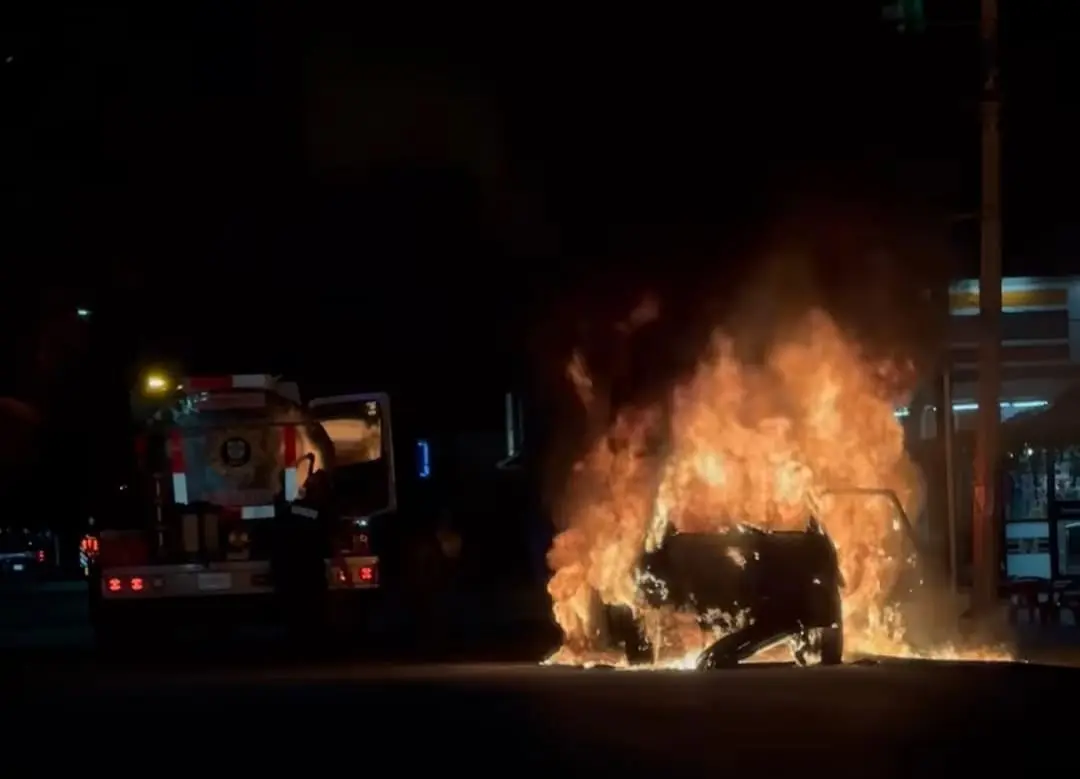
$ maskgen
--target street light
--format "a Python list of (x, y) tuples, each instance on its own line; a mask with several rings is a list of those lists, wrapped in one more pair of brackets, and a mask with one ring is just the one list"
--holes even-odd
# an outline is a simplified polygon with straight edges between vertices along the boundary
[(164, 392), (168, 389), (170, 385), (168, 379), (162, 375), (158, 374), (151, 374), (146, 377), (145, 384), (146, 392), (150, 394), (156, 394)]

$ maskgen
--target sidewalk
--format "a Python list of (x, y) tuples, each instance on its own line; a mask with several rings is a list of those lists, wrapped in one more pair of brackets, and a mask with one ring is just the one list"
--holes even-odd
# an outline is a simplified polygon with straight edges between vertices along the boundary
[(1015, 627), (1019, 659), (1034, 663), (1080, 667), (1080, 628), (1076, 627), (1020, 625)]
[(36, 597), (44, 595), (63, 594), (72, 593), (86, 595), (88, 585), (85, 579), (78, 580), (34, 581), (30, 582), (6, 583), (0, 587), (0, 599), (23, 597)]

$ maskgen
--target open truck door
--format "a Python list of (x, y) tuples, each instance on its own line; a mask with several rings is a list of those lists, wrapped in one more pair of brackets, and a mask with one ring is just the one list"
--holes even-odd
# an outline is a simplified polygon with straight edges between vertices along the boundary
[[(391, 514), (397, 509), (396, 478), (389, 396), (384, 393), (355, 393), (312, 399), (308, 404), (309, 415), (319, 424), (333, 447), (332, 467), (329, 474), (338, 515), (342, 521), (329, 562), (329, 586), (333, 591), (367, 589), (380, 586), (380, 553), (386, 548), (386, 528), (374, 520), (378, 517)], [(335, 619), (348, 623), (352, 617), (347, 607)]]
[(359, 519), (367, 519), (395, 511), (397, 507), (395, 467), (389, 397), (384, 393), (357, 393), (312, 399), (308, 405), (310, 414), (321, 426), (330, 440), (334, 450), (332, 474), (335, 495), (343, 514)]

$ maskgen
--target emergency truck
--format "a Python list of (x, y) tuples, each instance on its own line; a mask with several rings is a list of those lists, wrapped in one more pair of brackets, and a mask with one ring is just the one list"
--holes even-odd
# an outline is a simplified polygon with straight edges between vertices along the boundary
[(363, 610), (380, 586), (379, 527), (397, 506), (389, 397), (384, 393), (356, 393), (301, 401), (299, 386), (265, 374), (171, 379), (161, 372), (148, 375), (131, 399), (138, 429), (136, 478), (122, 487), (109, 516), (95, 516), (92, 542), (84, 542), (95, 628), (101, 639), (141, 628), (154, 616), (177, 622), (186, 614), (200, 624), (214, 615), (273, 615), (280, 600), (282, 557), (318, 548), (328, 614), (347, 620)]

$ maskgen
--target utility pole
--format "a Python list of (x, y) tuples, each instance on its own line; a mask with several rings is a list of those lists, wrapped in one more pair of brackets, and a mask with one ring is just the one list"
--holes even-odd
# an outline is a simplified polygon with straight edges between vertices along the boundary
[(938, 415), (943, 423), (939, 425), (944, 450), (945, 502), (945, 509), (947, 524), (947, 549), (948, 553), (950, 594), (955, 597), (958, 592), (958, 550), (956, 520), (956, 483), (954, 454), (955, 450), (955, 418), (953, 410), (953, 386), (951, 356), (949, 356), (942, 374), (940, 396), (942, 400), (938, 407)]
[(973, 606), (984, 613), (993, 608), (997, 598), (1000, 575), (999, 553), (1001, 529), (998, 522), (998, 464), (1000, 453), (1000, 374), (1002, 279), (1001, 256), (1000, 157), (1000, 83), (998, 65), (998, 0), (981, 0), (981, 33), (984, 57), (981, 104), (982, 150), (982, 183), (979, 300), (981, 332), (978, 366), (978, 413), (973, 478)]

